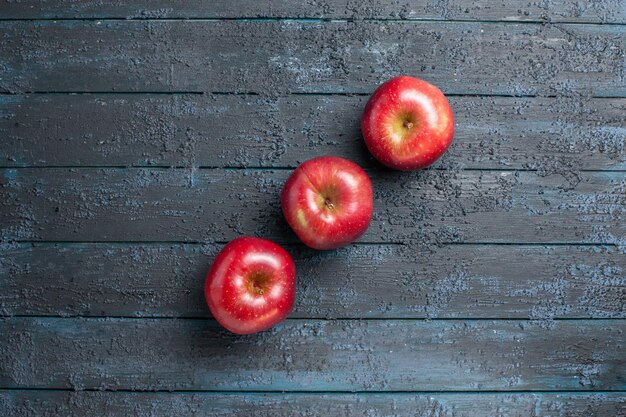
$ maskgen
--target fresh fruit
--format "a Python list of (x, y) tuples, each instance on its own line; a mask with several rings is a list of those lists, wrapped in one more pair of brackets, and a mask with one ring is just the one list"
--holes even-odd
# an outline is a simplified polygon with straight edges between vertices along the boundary
[(316, 249), (332, 249), (344, 246), (361, 236), (367, 229), (371, 220), (373, 211), (373, 193), (370, 178), (358, 165), (345, 159), (332, 156), (325, 156), (309, 160), (301, 164), (288, 179), (282, 191), (282, 209), (287, 222), (306, 246)]
[(287, 251), (277, 244), (269, 240), (253, 237), (240, 237), (229, 242), (218, 254), (207, 276), (205, 283), (205, 296), (209, 307), (216, 320), (229, 331), (239, 334), (249, 334), (266, 330), (284, 320), (292, 309), (295, 296), (295, 277), (296, 273), (294, 261)]
[(389, 167), (400, 170), (413, 170), (427, 167), (435, 162), (446, 150), (452, 142), (454, 130), (453, 114), (447, 99), (437, 87), (422, 80), (407, 76), (400, 76), (384, 82), (373, 94), (366, 105), (361, 122), (361, 127), (365, 142), (372, 155), (380, 162)]

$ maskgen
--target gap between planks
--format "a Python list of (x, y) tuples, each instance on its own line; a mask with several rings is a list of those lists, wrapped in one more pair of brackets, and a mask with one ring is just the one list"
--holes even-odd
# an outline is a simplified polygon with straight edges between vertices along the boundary
[[(591, 321), (626, 321), (626, 317), (555, 317), (546, 319), (544, 318), (537, 319), (517, 317), (510, 318), (502, 317), (478, 317), (474, 318), (470, 317), (463, 318), (457, 317), (435, 317), (431, 318), (425, 317), (417, 317), (413, 318), (401, 317), (342, 317), (332, 318), (320, 316), (321, 317), (307, 317), (289, 318), (285, 319), (283, 323), (292, 322), (307, 322), (311, 321), (330, 322), (347, 322), (351, 321), (362, 322), (466, 322), (483, 322), (488, 321), (509, 322), (543, 322), (547, 321), (564, 322)], [(160, 321), (164, 320), (173, 321), (206, 321), (217, 322), (212, 316), (166, 316), (148, 315), (144, 316), (136, 315), (58, 315), (32, 314), (18, 314), (16, 315), (0, 315), (0, 320), (7, 319), (35, 319), (68, 320), (73, 319), (96, 320), (141, 320)]]
[[(15, 166), (6, 166), (0, 165), (0, 170), (27, 169), (108, 169), (112, 170), (125, 169), (175, 170), (201, 170), (252, 171), (279, 171), (294, 170), (298, 166), (213, 166), (207, 166), (203, 165), (193, 166), (182, 166), (178, 165), (174, 166), (166, 165), (56, 165), (34, 166), (29, 165)], [(538, 169), (531, 168), (527, 169), (523, 168), (459, 168), (460, 171), (475, 172), (538, 172)], [(589, 173), (618, 173), (622, 172), (626, 173), (626, 169), (578, 169), (572, 172)], [(427, 170), (440, 171), (452, 171), (448, 168), (434, 167)], [(373, 169), (363, 168), (367, 172), (371, 172)]]
[[(264, 95), (254, 91), (207, 91), (191, 90), (169, 91), (124, 91), (120, 90), (110, 91), (101, 91), (93, 90), (75, 91), (53, 90), (33, 90), (31, 91), (22, 91), (18, 92), (0, 91), (0, 96), (18, 96), (41, 95), (202, 95), (264, 96)], [(486, 98), (542, 98), (553, 99), (567, 97), (562, 95), (522, 94), (484, 93), (445, 93), (446, 97), (463, 97)], [(309, 92), (294, 92), (281, 93), (281, 96), (323, 96), (367, 97), (373, 94), (373, 92), (318, 92), (313, 91)], [(625, 99), (625, 96), (615, 95), (592, 95), (583, 97), (591, 99), (605, 99), (610, 100), (621, 99)]]
[[(219, 240), (215, 241), (179, 240), (146, 240), (108, 241), (99, 240), (85, 241), (63, 240), (11, 240), (0, 243), (14, 243), (22, 245), (112, 245), (187, 245), (191, 246), (214, 245), (225, 245), (230, 241)], [(550, 242), (546, 243), (534, 242), (458, 242), (449, 241), (451, 242), (440, 242), (441, 246), (508, 246), (551, 247), (565, 246), (580, 247), (616, 247), (619, 245), (613, 242), (605, 243), (583, 242)], [(359, 241), (351, 243), (351, 245), (360, 246), (410, 246), (410, 243), (400, 241), (394, 242)], [(286, 242), (281, 245), (289, 247), (301, 245), (300, 243)]]
[(331, 394), (344, 395), (348, 394), (353, 395), (378, 395), (382, 394), (393, 395), (440, 394), (455, 394), (462, 395), (471, 394), (475, 395), (486, 394), (500, 394), (504, 395), (513, 394), (539, 394), (544, 393), (557, 394), (578, 395), (626, 393), (626, 390), (605, 390), (583, 391), (549, 390), (487, 390), (481, 391), (459, 390), (396, 390), (384, 391), (380, 390), (358, 391), (341, 390), (333, 391), (287, 390), (244, 390), (240, 391), (226, 390), (149, 390), (121, 389), (109, 389), (87, 388), (79, 389), (65, 388), (17, 387), (0, 387), (0, 393), (4, 391), (21, 392), (19, 391), (64, 392), (95, 392), (124, 393), (143, 394), (147, 395), (154, 394), (195, 394), (218, 395), (265, 394), (275, 394), (280, 395), (284, 394), (297, 395), (326, 395)]
[(554, 21), (538, 19), (530, 20), (499, 20), (477, 19), (450, 19), (428, 18), (309, 18), (285, 16), (281, 17), (229, 17), (207, 16), (205, 17), (181, 18), (126, 17), (87, 17), (35, 18), (0, 18), (0, 22), (56, 22), (75, 21), (90, 22), (127, 21), (150, 22), (219, 22), (223, 21), (246, 22), (311, 23), (342, 23), (365, 22), (392, 23), (425, 23), (448, 24), (462, 23), (485, 24), (513, 24), (536, 25), (575, 25), (584, 26), (588, 25), (599, 26), (625, 26), (626, 22), (606, 22)]

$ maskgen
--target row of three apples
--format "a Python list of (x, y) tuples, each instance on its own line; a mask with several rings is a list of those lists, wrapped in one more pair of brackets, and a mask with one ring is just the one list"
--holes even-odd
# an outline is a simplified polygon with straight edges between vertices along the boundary
[[(294, 304), (296, 268), (292, 258), (284, 248), (269, 240), (253, 237), (240, 237), (227, 244), (217, 256), (207, 276), (205, 287), (206, 300), (213, 315), (222, 326), (236, 334), (249, 334), (265, 330), (284, 320), (290, 312)], [(335, 156), (325, 156), (309, 160), (301, 164), (288, 179), (282, 191), (282, 209), (287, 222), (302, 241), (309, 247), (321, 250), (334, 249), (351, 243), (367, 230), (373, 214), (373, 192), (371, 182), (365, 171), (355, 163)], [(429, 166), (443, 154), (452, 141), (454, 126), (453, 115), (447, 99), (438, 88), (422, 80), (406, 76), (400, 76), (387, 81), (376, 90), (366, 105), (361, 122), (362, 133), (368, 148), (374, 157), (386, 166), (401, 170), (413, 170)]]

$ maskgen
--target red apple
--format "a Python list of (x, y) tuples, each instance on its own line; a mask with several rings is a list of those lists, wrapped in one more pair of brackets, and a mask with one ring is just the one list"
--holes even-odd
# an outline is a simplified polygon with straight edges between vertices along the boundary
[(374, 157), (380, 162), (389, 167), (400, 170), (413, 170), (427, 167), (435, 162), (446, 150), (452, 142), (454, 130), (453, 114), (447, 99), (437, 87), (422, 80), (407, 76), (399, 76), (384, 83), (374, 92), (365, 107), (361, 122), (361, 126), (366, 145)]
[(280, 246), (269, 240), (253, 237), (240, 237), (229, 242), (218, 254), (207, 276), (205, 283), (205, 296), (209, 307), (216, 320), (229, 331), (239, 334), (249, 334), (266, 330), (284, 320), (291, 311), (295, 296), (295, 265), (291, 256)]
[(282, 209), (287, 222), (302, 241), (308, 246), (315, 249), (332, 249), (344, 246), (361, 236), (367, 229), (372, 217), (373, 209), (373, 193), (370, 180), (366, 173), (355, 163), (339, 157), (327, 156), (311, 159), (301, 164), (288, 179), (282, 192)]

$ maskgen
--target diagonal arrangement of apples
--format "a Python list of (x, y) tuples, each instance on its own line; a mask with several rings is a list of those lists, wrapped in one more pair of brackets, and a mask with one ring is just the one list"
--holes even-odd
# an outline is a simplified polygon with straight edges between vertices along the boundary
[[(266, 330), (284, 320), (292, 309), (295, 297), (296, 277), (295, 263), (287, 251), (279, 245), (267, 239), (244, 236), (232, 240), (219, 252), (206, 277), (205, 296), (213, 316), (226, 329), (237, 334), (250, 334)], [(342, 247), (356, 240), (367, 230), (373, 214), (373, 192), (371, 182), (365, 171), (355, 163), (336, 156), (324, 156), (309, 160), (298, 166), (288, 179), (282, 191), (281, 202), (283, 214), (288, 224), (305, 245), (318, 250), (327, 250)], [(386, 81), (373, 93), (365, 107), (361, 121), (361, 129), (367, 148), (378, 161), (391, 168), (406, 171), (424, 168), (432, 164), (446, 151), (453, 139), (454, 123), (452, 111), (446, 97), (437, 87), (422, 80), (407, 76), (399, 76)]]

